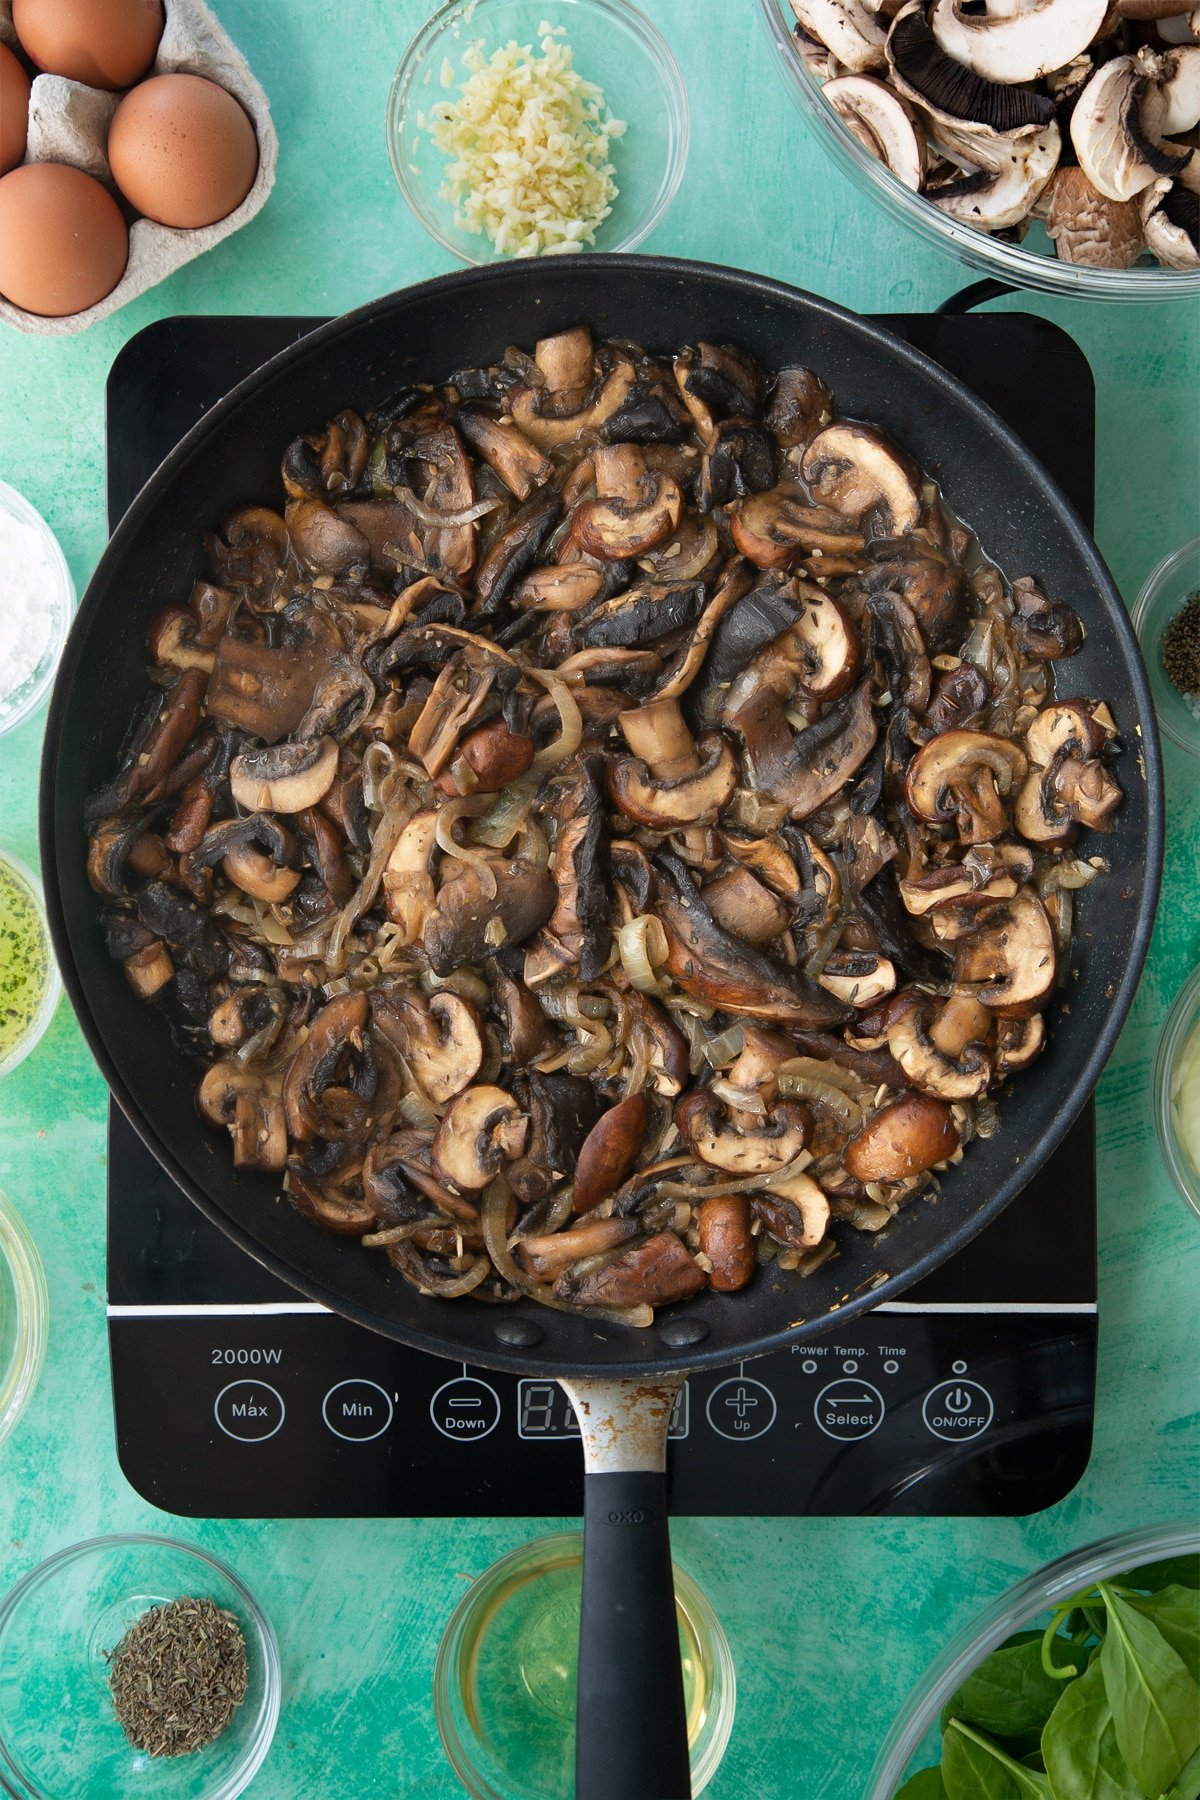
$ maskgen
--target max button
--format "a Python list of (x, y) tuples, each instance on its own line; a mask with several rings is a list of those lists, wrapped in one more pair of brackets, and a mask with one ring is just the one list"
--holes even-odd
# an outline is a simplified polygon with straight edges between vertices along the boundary
[(214, 1403), (214, 1415), (219, 1428), (230, 1438), (246, 1442), (262, 1442), (275, 1435), (283, 1424), (286, 1414), (284, 1402), (277, 1390), (268, 1384), (250, 1379), (242, 1379), (229, 1384), (219, 1392)]
[(994, 1417), (994, 1403), (988, 1391), (976, 1382), (960, 1379), (938, 1384), (927, 1395), (923, 1404), (922, 1415), (926, 1428), (936, 1437), (946, 1442), (965, 1442), (982, 1435), (990, 1426)]

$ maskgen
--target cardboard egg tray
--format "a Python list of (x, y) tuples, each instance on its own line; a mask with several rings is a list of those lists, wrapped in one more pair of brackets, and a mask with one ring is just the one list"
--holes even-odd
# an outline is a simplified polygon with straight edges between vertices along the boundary
[[(264, 205), (274, 183), (279, 143), (272, 123), (266, 94), (203, 0), (164, 0), (166, 23), (150, 75), (183, 72), (207, 76), (238, 98), (254, 124), (260, 157), (254, 184), (240, 206), (214, 225), (189, 230), (173, 229), (139, 216), (130, 223), (128, 262), (123, 276), (111, 293), (90, 309), (59, 319), (29, 313), (0, 297), (0, 319), (24, 331), (49, 336), (72, 335), (105, 318), (250, 221)], [(32, 82), (26, 162), (64, 162), (95, 176), (113, 193), (128, 218), (129, 210), (112, 179), (106, 153), (108, 127), (121, 95), (49, 74), (38, 74)], [(0, 41), (17, 48), (10, 0), (0, 0)]]

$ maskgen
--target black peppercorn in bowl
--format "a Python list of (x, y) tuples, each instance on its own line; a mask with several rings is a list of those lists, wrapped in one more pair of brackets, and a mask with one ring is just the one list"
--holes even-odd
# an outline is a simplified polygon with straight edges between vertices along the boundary
[(1132, 608), (1132, 620), (1145, 662), (1158, 722), (1165, 736), (1192, 755), (1200, 755), (1200, 680), (1195, 673), (1200, 664), (1200, 602), (1194, 597), (1200, 594), (1200, 537), (1195, 537), (1164, 557), (1148, 575)]
[[(273, 1628), (251, 1593), (229, 1567), (197, 1547), (152, 1534), (128, 1534), (88, 1540), (59, 1551), (25, 1575), (0, 1604), (0, 1789), (20, 1800), (54, 1800), (152, 1789), (156, 1800), (233, 1800), (247, 1788), (267, 1755), (279, 1715), (281, 1683), (279, 1652)], [(218, 1736), (192, 1753), (153, 1756), (130, 1741), (119, 1721), (110, 1686), (112, 1656), (128, 1632), (153, 1609), (184, 1600), (207, 1601), (234, 1620), (245, 1646), (245, 1692)], [(192, 1686), (172, 1697), (173, 1714), (195, 1707), (198, 1737), (204, 1737), (204, 1719), (218, 1716), (222, 1669), (202, 1641), (183, 1658)], [(154, 1697), (155, 1659), (150, 1658), (147, 1680)]]

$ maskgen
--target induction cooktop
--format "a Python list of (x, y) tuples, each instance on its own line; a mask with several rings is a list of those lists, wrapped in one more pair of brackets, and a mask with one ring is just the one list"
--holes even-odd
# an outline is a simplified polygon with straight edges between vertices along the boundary
[[(208, 1517), (570, 1515), (582, 1512), (582, 1470), (572, 1409), (557, 1384), (448, 1363), (381, 1338), (300, 1297), (224, 1237), (174, 1185), (114, 1106), (110, 1116), (108, 1182), (108, 1311), (116, 1435), (121, 1468), (140, 1495), (170, 1513)], [(1090, 1104), (1039, 1176), (978, 1240), (900, 1300), (781, 1354), (689, 1378), (674, 1409), (669, 1477), (672, 1511), (685, 1514), (826, 1515), (1025, 1514), (1056, 1503), (1080, 1480), (1090, 1452), (1095, 1383), (1096, 1311), (1094, 1115)], [(1084, 354), (1060, 328), (1029, 315), (890, 315), (880, 320), (988, 401), (1050, 469), (1086, 519), (1093, 509), (1094, 387)], [(116, 360), (108, 383), (108, 497), (111, 526), (182, 434), (239, 379), (319, 323), (319, 319), (191, 316), (158, 321), (129, 341)]]

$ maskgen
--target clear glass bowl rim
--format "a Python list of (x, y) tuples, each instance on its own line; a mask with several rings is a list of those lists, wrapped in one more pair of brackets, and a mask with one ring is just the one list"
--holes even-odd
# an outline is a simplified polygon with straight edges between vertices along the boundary
[(46, 1351), (49, 1317), (48, 1291), (42, 1262), (29, 1229), (9, 1197), (0, 1189), (0, 1253), (10, 1269), (15, 1293), (16, 1319), (16, 1349), (8, 1368), (0, 1370), (0, 1445), (7, 1438), (26, 1409), (39, 1381)]
[[(433, 1681), (435, 1715), (443, 1746), (456, 1774), (470, 1793), (482, 1796), (484, 1800), (507, 1800), (478, 1768), (471, 1743), (459, 1731), (450, 1702), (459, 1674), (464, 1629), (472, 1614), (513, 1569), (550, 1551), (582, 1545), (582, 1531), (569, 1529), (527, 1541), (494, 1562), (472, 1582), (450, 1615), (437, 1650)], [(732, 1733), (736, 1710), (737, 1685), (735, 1665), (724, 1629), (712, 1605), (693, 1578), (673, 1562), (677, 1594), (693, 1614), (700, 1616), (709, 1634), (720, 1684), (720, 1702), (709, 1729), (711, 1734), (692, 1773), (696, 1794), (701, 1795), (718, 1770)]]
[(49, 976), (44, 996), (25, 1034), (5, 1057), (0, 1057), (0, 1081), (32, 1053), (50, 1024), (62, 994), (62, 980), (55, 957), (45, 906), (44, 890), (39, 876), (11, 851), (0, 847), (0, 865), (6, 866), (31, 892), (36, 902), (42, 926), (47, 953)]
[[(1190, 560), (1200, 561), (1200, 535), (1187, 540), (1165, 555), (1148, 574), (1133, 604), (1131, 620), (1148, 666), (1151, 661), (1150, 647), (1143, 641), (1143, 632), (1147, 626), (1152, 610), (1164, 593), (1169, 592), (1175, 575)], [(1193, 755), (1200, 755), (1200, 723), (1196, 727), (1196, 738), (1190, 739), (1175, 727), (1174, 721), (1156, 709), (1160, 729), (1178, 746)]]
[(1154, 1120), (1160, 1148), (1165, 1163), (1180, 1193), (1195, 1213), (1200, 1217), (1200, 1183), (1189, 1169), (1171, 1119), (1170, 1084), (1180, 1050), (1194, 1028), (1200, 1025), (1200, 967), (1196, 967), (1184, 982), (1175, 997), (1160, 1031), (1153, 1068)]
[(791, 30), (782, 10), (787, 0), (760, 0), (760, 11), (769, 34), (778, 48), (786, 83), (831, 156), (861, 186), (868, 186), (887, 208), (926, 239), (971, 266), (1019, 286), (1086, 299), (1093, 298), (1130, 302), (1193, 298), (1200, 296), (1200, 272), (1153, 268), (1106, 270), (1071, 264), (1000, 241), (972, 227), (958, 224), (894, 177), (856, 138), (821, 95), (821, 88), (795, 51)]
[(1009, 1588), (958, 1632), (910, 1693), (881, 1748), (867, 1788), (865, 1800), (894, 1800), (895, 1791), (908, 1771), (909, 1762), (943, 1706), (974, 1667), (1017, 1630), (1077, 1592), (1126, 1569), (1200, 1549), (1200, 1521), (1181, 1521), (1171, 1524), (1133, 1529), (1115, 1534), (1057, 1558)]
[(23, 702), (8, 717), (0, 717), (0, 737), (12, 730), (30, 716), (42, 704), (52, 684), (77, 601), (76, 589), (62, 549), (49, 524), (20, 491), (0, 479), (0, 506), (36, 530), (42, 539), (60, 584), (59, 602), (55, 609), (52, 634), (39, 671)]
[[(57, 1551), (26, 1573), (0, 1602), (0, 1649), (7, 1625), (23, 1599), (59, 1569), (86, 1556), (118, 1548), (149, 1546), (193, 1558), (211, 1568), (236, 1591), (252, 1624), (263, 1670), (263, 1695), (256, 1726), (237, 1766), (206, 1796), (206, 1800), (234, 1800), (243, 1793), (264, 1762), (272, 1742), (280, 1713), (282, 1681), (279, 1648), (272, 1624), (254, 1596), (228, 1564), (199, 1546), (154, 1533), (120, 1533), (86, 1539)], [(17, 1771), (31, 1800), (54, 1800), (28, 1785), (26, 1776)], [(0, 1765), (10, 1766), (0, 1725)]]
[[(675, 136), (674, 149), (649, 212), (619, 240), (599, 253), (618, 254), (637, 248), (658, 224), (677, 193), (687, 165), (691, 130), (690, 105), (682, 75), (669, 45), (649, 17), (627, 0), (564, 0), (576, 10), (596, 12), (618, 19), (640, 37), (661, 75), (673, 101)], [(411, 181), (398, 149), (401, 128), (409, 109), (412, 86), (421, 62), (458, 15), (474, 5), (473, 17), (486, 11), (490, 0), (444, 0), (411, 40), (395, 72), (389, 92), (386, 116), (387, 150), (394, 177), (410, 209), (437, 243), (459, 261), (474, 267), (491, 260), (485, 256), (473, 257), (447, 236)], [(580, 246), (581, 253), (589, 253), (589, 246)]]

